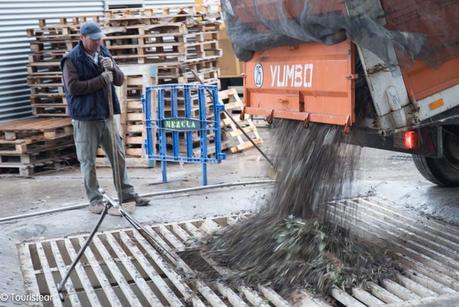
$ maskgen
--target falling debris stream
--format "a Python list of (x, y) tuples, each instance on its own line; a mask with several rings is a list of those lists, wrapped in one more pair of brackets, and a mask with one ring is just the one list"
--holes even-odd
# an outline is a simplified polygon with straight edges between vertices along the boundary
[(276, 165), (279, 172), (275, 189), (271, 197), (259, 211), (244, 221), (227, 227), (222, 231), (204, 239), (202, 248), (206, 257), (210, 257), (219, 264), (229, 268), (232, 273), (223, 277), (229, 282), (239, 283), (243, 281), (248, 285), (266, 284), (283, 294), (287, 295), (297, 289), (308, 289), (318, 294), (327, 295), (333, 287), (338, 287), (349, 291), (354, 286), (365, 285), (365, 281), (376, 281), (393, 277), (400, 269), (392, 262), (390, 254), (381, 246), (375, 246), (351, 235), (338, 218), (332, 224), (329, 218), (334, 209), (327, 204), (333, 200), (351, 195), (351, 186), (355, 167), (360, 155), (360, 148), (347, 143), (342, 127), (319, 125), (312, 125), (306, 130), (301, 122), (280, 121), (275, 128)]

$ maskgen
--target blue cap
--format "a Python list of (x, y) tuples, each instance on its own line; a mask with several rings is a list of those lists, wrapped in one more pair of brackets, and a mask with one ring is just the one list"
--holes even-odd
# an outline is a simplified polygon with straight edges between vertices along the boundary
[(101, 39), (104, 35), (100, 27), (96, 22), (92, 21), (87, 21), (81, 25), (80, 31), (81, 35), (88, 36), (93, 40), (97, 40)]

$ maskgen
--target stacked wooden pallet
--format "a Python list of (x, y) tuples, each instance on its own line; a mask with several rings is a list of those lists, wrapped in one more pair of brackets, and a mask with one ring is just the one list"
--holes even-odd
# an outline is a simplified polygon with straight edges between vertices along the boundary
[(110, 27), (109, 32), (105, 41), (107, 46), (111, 51), (115, 59), (121, 63), (181, 63), (204, 59), (216, 59), (221, 55), (221, 51), (218, 47), (218, 40), (216, 40), (216, 32), (209, 32), (214, 30), (211, 26), (199, 25), (195, 25), (191, 28), (181, 23), (171, 23), (167, 24), (147, 25), (141, 24), (133, 26), (119, 27)]
[(0, 174), (14, 174), (22, 176), (28, 176), (41, 171), (49, 169), (56, 169), (64, 162), (70, 161), (76, 158), (75, 154), (72, 129), (71, 120), (67, 118), (32, 118), (12, 121), (6, 123), (0, 124)]
[(106, 14), (106, 21), (107, 35), (104, 41), (116, 60), (120, 63), (165, 63), (179, 65), (197, 60), (216, 60), (223, 54), (218, 45), (218, 36), (219, 22), (205, 21), (202, 14), (196, 12), (195, 6), (179, 8), (162, 8), (109, 10)]
[(165, 64), (157, 64), (158, 70), (158, 80), (159, 84), (184, 83), (197, 83), (199, 82), (191, 71), (195, 71), (200, 78), (207, 84), (219, 85), (219, 71), (217, 61), (213, 60), (197, 60), (199, 61), (194, 61), (177, 65)]
[[(88, 17), (76, 17), (72, 18), (61, 18), (59, 23), (48, 25), (46, 19), (39, 19), (39, 28), (29, 29), (27, 31), (28, 36), (36, 39), (31, 42), (31, 53), (29, 57), (28, 72), (28, 83), (31, 89), (31, 102), (34, 115), (41, 116), (68, 116), (67, 103), (64, 93), (62, 81), (62, 73), (60, 67), (60, 61), (65, 53), (76, 45), (79, 39), (79, 30), (80, 24), (86, 21)], [(98, 17), (91, 17), (90, 19), (98, 21)]]
[[(217, 61), (222, 54), (218, 41), (219, 22), (207, 20), (205, 12), (197, 12), (194, 6), (187, 7), (176, 7), (110, 10), (106, 12), (105, 24), (106, 34), (105, 43), (118, 63), (125, 64), (154, 63), (157, 68), (157, 84), (199, 83), (192, 70), (207, 84), (219, 85), (219, 71)], [(191, 92), (192, 104), (192, 116), (197, 119), (199, 115), (198, 97), (197, 92)], [(171, 117), (171, 98), (166, 95), (165, 100), (166, 117)], [(178, 98), (178, 116), (184, 116), (185, 110), (183, 98)], [(185, 153), (185, 134), (180, 133), (181, 152)], [(193, 133), (193, 148), (200, 146), (198, 133)], [(210, 99), (205, 107), (208, 114), (212, 114)], [(168, 144), (172, 144), (172, 137), (168, 135)], [(213, 142), (213, 134), (209, 134), (209, 141)], [(154, 114), (153, 119), (157, 119)]]
[(199, 82), (190, 71), (194, 69), (207, 84), (219, 84), (219, 73), (217, 61), (221, 56), (222, 52), (218, 44), (218, 32), (220, 23), (216, 21), (207, 21), (204, 13), (197, 13), (194, 6), (189, 7), (136, 9), (128, 9), (110, 10), (106, 12), (105, 26), (107, 35), (104, 40), (114, 57), (119, 64), (148, 63), (155, 63), (158, 68), (158, 84), (183, 83)]
[[(131, 64), (129, 65), (121, 65), (120, 68), (123, 72), (125, 76), (125, 81), (122, 86), (117, 88), (117, 95), (119, 98), (121, 110), (120, 121), (120, 134), (122, 137), (125, 148), (127, 165), (131, 167), (148, 166), (152, 166), (146, 159), (145, 143), (146, 137), (145, 116), (141, 99), (147, 87), (156, 84), (156, 70), (154, 65), (146, 64)], [(97, 166), (109, 166), (109, 162), (105, 158), (105, 154), (101, 148), (97, 153), (98, 158), (96, 159)], [(150, 107), (155, 111), (155, 103)], [(156, 137), (153, 144), (156, 145)]]
[[(147, 85), (181, 83), (198, 83), (199, 81), (191, 71), (195, 71), (206, 84), (219, 84), (219, 72), (217, 62), (222, 53), (218, 45), (218, 36), (219, 22), (207, 20), (205, 12), (196, 12), (195, 7), (187, 7), (111, 10), (107, 11), (104, 20), (105, 44), (110, 50), (117, 63), (129, 70), (138, 72), (140, 67), (156, 65), (156, 78), (146, 81), (144, 73), (128, 75), (126, 85), (120, 89), (119, 95), (122, 108), (121, 123), (122, 129), (121, 133), (124, 138), (129, 165), (145, 165), (145, 131), (144, 116), (139, 98)], [(46, 20), (41, 20), (38, 28), (28, 30), (28, 36), (36, 38), (31, 44), (32, 52), (28, 66), (29, 74), (28, 80), (32, 93), (31, 97), (34, 114), (41, 117), (68, 116), (67, 103), (64, 93), (59, 63), (65, 52), (75, 46), (78, 41), (80, 24), (89, 19), (103, 23), (96, 17), (82, 17), (69, 19), (62, 18), (58, 24), (47, 25)], [(198, 118), (198, 94), (192, 92), (192, 115)], [(166, 97), (166, 116), (171, 116), (170, 107), (170, 97)], [(199, 146), (199, 139), (196, 132), (194, 138), (194, 147)], [(209, 100), (206, 111), (211, 114), (211, 105)], [(178, 114), (184, 116), (184, 107), (180, 107)], [(209, 141), (213, 141), (213, 135), (209, 135)], [(99, 152), (100, 157), (104, 156), (103, 152)]]

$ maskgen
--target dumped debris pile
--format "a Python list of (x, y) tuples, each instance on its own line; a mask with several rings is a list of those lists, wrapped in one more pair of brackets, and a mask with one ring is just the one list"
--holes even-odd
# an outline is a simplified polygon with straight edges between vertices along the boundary
[(384, 250), (358, 240), (340, 225), (329, 222), (329, 216), (334, 213), (326, 204), (336, 198), (349, 196), (353, 172), (360, 153), (360, 148), (343, 142), (345, 137), (341, 127), (317, 125), (305, 129), (302, 122), (282, 122), (276, 130), (277, 158), (278, 175), (276, 188), (267, 204), (255, 214), (241, 223), (227, 227), (224, 231), (206, 239), (204, 246), (205, 254), (234, 272), (232, 276), (227, 276), (229, 281), (243, 281), (250, 285), (267, 284), (280, 293), (287, 294), (296, 288), (308, 288), (316, 293), (327, 294), (334, 285), (347, 290), (366, 281), (376, 281), (393, 276), (398, 271)]

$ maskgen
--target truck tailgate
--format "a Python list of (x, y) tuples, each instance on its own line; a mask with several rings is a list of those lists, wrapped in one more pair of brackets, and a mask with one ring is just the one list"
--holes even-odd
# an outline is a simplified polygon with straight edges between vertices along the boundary
[(252, 60), (244, 63), (245, 76), (244, 81), (245, 112), (250, 114), (298, 120), (340, 125), (351, 125), (354, 121), (354, 49), (349, 40), (332, 46), (327, 46), (314, 43), (307, 43), (294, 47), (282, 47), (256, 53)]

